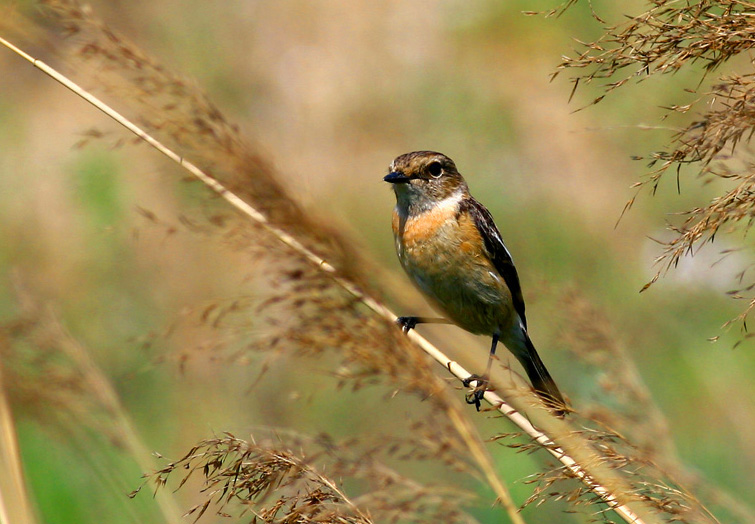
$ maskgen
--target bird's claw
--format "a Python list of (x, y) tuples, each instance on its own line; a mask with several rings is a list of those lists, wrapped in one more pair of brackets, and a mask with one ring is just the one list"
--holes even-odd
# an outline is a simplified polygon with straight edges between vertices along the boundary
[(480, 411), (481, 405), (481, 400), (483, 399), (484, 395), (487, 390), (488, 382), (487, 378), (474, 374), (462, 380), (463, 387), (470, 387), (473, 382), (477, 383), (472, 391), (469, 392), (465, 397), (466, 402), (471, 405), (475, 405), (477, 411)]
[(479, 387), (487, 384), (488, 381), (487, 378), (474, 374), (473, 374), (468, 377), (462, 380), (462, 384), (466, 387), (470, 387), (473, 381), (479, 383), (474, 387)]
[(416, 317), (404, 316), (396, 318), (396, 322), (401, 328), (404, 333), (408, 333), (410, 330), (415, 328), (418, 322)]

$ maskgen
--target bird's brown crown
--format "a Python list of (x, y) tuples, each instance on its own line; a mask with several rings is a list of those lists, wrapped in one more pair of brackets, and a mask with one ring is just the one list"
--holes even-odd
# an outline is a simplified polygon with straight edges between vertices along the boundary
[(421, 192), (428, 198), (435, 200), (441, 200), (450, 196), (458, 190), (466, 191), (467, 187), (463, 178), (459, 173), (454, 162), (444, 154), (432, 151), (417, 151), (398, 156), (391, 164), (389, 172), (405, 176), (404, 182)]

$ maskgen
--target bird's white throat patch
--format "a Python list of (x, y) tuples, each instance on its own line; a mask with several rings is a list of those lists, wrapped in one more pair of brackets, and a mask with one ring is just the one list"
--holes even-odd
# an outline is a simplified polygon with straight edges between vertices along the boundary
[(457, 209), (464, 196), (463, 190), (459, 189), (449, 196), (440, 200), (435, 200), (429, 197), (423, 192), (416, 190), (407, 184), (396, 186), (397, 208), (402, 215), (407, 215), (411, 207), (413, 213), (422, 213), (430, 211), (437, 212), (449, 211), (451, 209)]
[(459, 189), (451, 195), (439, 201), (436, 205), (439, 210), (446, 210), (449, 208), (457, 209), (464, 195), (462, 190)]

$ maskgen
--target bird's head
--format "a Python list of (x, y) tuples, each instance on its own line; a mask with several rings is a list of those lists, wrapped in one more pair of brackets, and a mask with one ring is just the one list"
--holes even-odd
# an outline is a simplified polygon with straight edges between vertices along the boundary
[(401, 155), (392, 162), (389, 168), (389, 173), (383, 180), (392, 184), (399, 203), (413, 208), (424, 209), (431, 207), (439, 202), (458, 195), (459, 198), (468, 192), (466, 183), (458, 171), (452, 159), (440, 153), (431, 151), (418, 151)]

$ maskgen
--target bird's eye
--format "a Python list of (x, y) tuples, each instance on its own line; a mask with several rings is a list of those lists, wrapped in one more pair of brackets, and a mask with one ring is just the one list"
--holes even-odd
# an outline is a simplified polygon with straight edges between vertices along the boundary
[(437, 178), (440, 177), (443, 171), (442, 167), (440, 163), (440, 162), (435, 161), (431, 163), (430, 163), (427, 168), (428, 172), (433, 178)]

